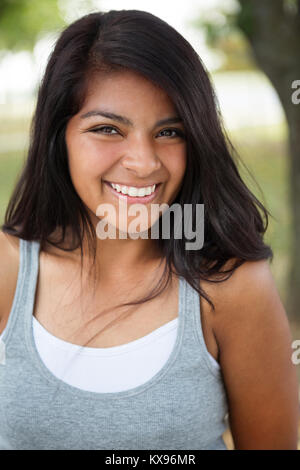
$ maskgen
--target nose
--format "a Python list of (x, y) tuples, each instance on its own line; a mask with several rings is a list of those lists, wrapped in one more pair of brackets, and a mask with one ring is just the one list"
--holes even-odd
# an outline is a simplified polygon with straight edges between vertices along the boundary
[(138, 177), (148, 177), (161, 168), (162, 165), (160, 160), (155, 151), (155, 147), (153, 143), (149, 141), (148, 137), (141, 137), (133, 139), (128, 146), (126, 153), (122, 159), (122, 164), (125, 169), (135, 172)]

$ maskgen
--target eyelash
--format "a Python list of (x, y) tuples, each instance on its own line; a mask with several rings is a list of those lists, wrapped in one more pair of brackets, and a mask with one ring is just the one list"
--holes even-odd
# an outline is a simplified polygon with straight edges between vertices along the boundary
[[(90, 132), (98, 133), (100, 131), (107, 128), (112, 129), (118, 132), (118, 131), (115, 127), (111, 126), (104, 126), (90, 130)], [(179, 129), (167, 128), (159, 132), (169, 131), (176, 132), (177, 132), (178, 136), (184, 138), (185, 136), (183, 132)], [(105, 132), (102, 134), (107, 135), (117, 135), (115, 134), (105, 133)], [(169, 138), (173, 138), (175, 137), (171, 137)]]

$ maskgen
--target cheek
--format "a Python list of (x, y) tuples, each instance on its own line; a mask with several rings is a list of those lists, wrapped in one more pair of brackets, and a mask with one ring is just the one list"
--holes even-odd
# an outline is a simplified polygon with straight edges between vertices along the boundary
[(109, 169), (114, 163), (116, 159), (116, 152), (111, 150), (107, 145), (98, 142), (88, 141), (83, 138), (78, 138), (77, 141), (73, 140), (71, 144), (67, 144), (70, 173), (72, 178), (89, 179), (89, 180), (94, 178), (98, 179), (109, 170)]
[(178, 152), (173, 154), (168, 160), (165, 164), (170, 175), (171, 179), (174, 183), (174, 185), (176, 185), (180, 184), (183, 178), (185, 173), (187, 160), (185, 151), (181, 151), (183, 152)]

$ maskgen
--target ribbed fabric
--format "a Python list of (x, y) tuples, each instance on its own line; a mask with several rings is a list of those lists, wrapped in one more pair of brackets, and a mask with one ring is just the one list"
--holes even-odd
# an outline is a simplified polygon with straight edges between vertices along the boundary
[(205, 449), (226, 450), (222, 435), (227, 426), (228, 407), (220, 366), (209, 353), (206, 347), (201, 326), (199, 295), (183, 278), (179, 277), (179, 304), (177, 337), (172, 352), (164, 365), (150, 380), (129, 390), (113, 393), (98, 393), (79, 389), (54, 376), (41, 359), (35, 345), (32, 326), (32, 319), (39, 265), (39, 243), (20, 239), (20, 263), (16, 291), (8, 321), (2, 336), (2, 351), (0, 365), (0, 449), (33, 450), (101, 450), (196, 450)]

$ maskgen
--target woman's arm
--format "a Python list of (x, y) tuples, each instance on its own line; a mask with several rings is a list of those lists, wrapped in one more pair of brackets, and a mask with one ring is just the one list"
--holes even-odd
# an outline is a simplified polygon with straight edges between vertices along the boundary
[(213, 327), (219, 347), (221, 368), (228, 398), (229, 410), (229, 421), (235, 449), (297, 450), (299, 410), (298, 383), (296, 367), (292, 362), (292, 338), (287, 316), (279, 297), (267, 260), (246, 262), (235, 271), (231, 278), (214, 288), (214, 301), (216, 308)]
[(0, 333), (1, 335), (6, 326), (12, 305), (17, 283), (19, 264), (19, 239), (5, 233), (0, 230)]

